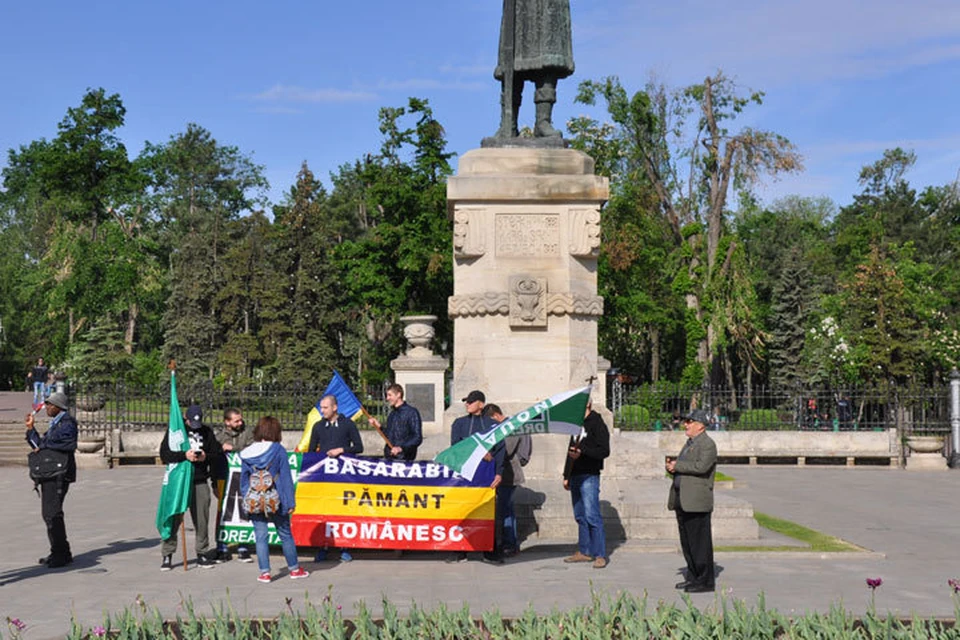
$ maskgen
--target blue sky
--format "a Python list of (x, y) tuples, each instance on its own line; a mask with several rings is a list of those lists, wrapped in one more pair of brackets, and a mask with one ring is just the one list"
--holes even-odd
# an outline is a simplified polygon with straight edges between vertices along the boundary
[[(193, 121), (210, 130), (221, 143), (235, 145), (265, 168), (274, 202), (285, 193), (304, 159), (324, 180), (337, 167), (378, 149), (377, 110), (382, 106), (403, 106), (409, 96), (427, 97), (447, 133), (450, 149), (462, 155), (498, 126), (498, 85), (494, 79), (501, 0), (423, 0), (224, 2), (140, 2), (101, 0), (95, 3), (38, 0), (2, 3), (0, 19), (0, 151), (43, 137), (52, 138), (68, 107), (77, 105), (88, 86), (121, 94), (128, 113), (121, 136), (133, 157), (147, 140), (162, 144)], [(783, 195), (828, 196), (842, 207), (859, 191), (856, 179), (860, 167), (879, 158), (884, 149), (901, 146), (915, 151), (919, 161), (907, 177), (915, 187), (953, 183), (960, 167), (960, 6), (958, 0), (806, 0), (801, 2), (770, 0), (640, 2), (629, 0), (571, 0), (576, 74), (560, 84), (555, 123), (581, 113), (603, 114), (573, 103), (578, 81), (617, 75), (629, 91), (639, 90), (652, 74), (673, 87), (697, 82), (721, 68), (745, 89), (766, 91), (765, 103), (744, 116), (743, 124), (775, 131), (795, 142), (805, 159), (805, 172), (762, 187), (759, 194), (767, 202)], [(521, 114), (522, 124), (530, 121), (529, 98)]]

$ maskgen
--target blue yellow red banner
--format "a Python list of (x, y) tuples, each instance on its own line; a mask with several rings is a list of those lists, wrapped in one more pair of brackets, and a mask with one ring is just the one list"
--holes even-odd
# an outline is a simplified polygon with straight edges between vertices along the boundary
[[(443, 465), (432, 461), (408, 462), (346, 456), (331, 458), (319, 453), (290, 453), (290, 463), (296, 486), (297, 506), (291, 520), (291, 529), (298, 546), (462, 551), (491, 550), (494, 544), (495, 490), (488, 487), (493, 479), (493, 463), (484, 464), (470, 481)], [(252, 524), (242, 518), (239, 509), (240, 462), (237, 454), (228, 454), (229, 472), (221, 505), (219, 542), (253, 544)], [(271, 528), (271, 544), (279, 542)]]

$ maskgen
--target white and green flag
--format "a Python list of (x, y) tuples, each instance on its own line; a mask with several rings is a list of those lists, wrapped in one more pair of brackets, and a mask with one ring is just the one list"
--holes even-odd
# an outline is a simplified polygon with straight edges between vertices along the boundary
[[(193, 482), (193, 463), (185, 460), (180, 462), (166, 465), (156, 518), (156, 525), (161, 538), (166, 540), (176, 533), (172, 529), (172, 520), (174, 516), (184, 513), (188, 508)], [(168, 425), (168, 444), (171, 451), (188, 451), (190, 447), (182, 414), (178, 402), (175, 374), (172, 370), (171, 380), (170, 403)]]
[(495, 445), (511, 435), (550, 433), (558, 433), (572, 435), (580, 435), (584, 420), (586, 407), (592, 388), (588, 386), (558, 394), (529, 407), (483, 433), (473, 435), (438, 453), (434, 460), (458, 472), (461, 476), (472, 479), (482, 459)]

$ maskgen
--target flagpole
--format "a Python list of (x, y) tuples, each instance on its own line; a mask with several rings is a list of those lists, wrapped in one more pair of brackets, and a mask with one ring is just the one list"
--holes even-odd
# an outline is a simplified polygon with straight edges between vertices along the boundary
[(388, 447), (393, 448), (394, 445), (392, 443), (382, 430), (381, 426), (376, 426), (370, 421), (375, 418), (361, 405), (361, 410), (364, 415), (367, 419), (369, 424), (373, 425), (376, 430), (383, 439)]
[[(187, 571), (188, 557), (187, 553), (184, 514), (180, 514), (180, 524), (179, 528), (180, 532), (180, 541), (183, 559), (183, 567), (184, 571)], [(176, 363), (174, 359), (170, 359), (168, 366), (171, 374), (171, 384), (175, 384)]]

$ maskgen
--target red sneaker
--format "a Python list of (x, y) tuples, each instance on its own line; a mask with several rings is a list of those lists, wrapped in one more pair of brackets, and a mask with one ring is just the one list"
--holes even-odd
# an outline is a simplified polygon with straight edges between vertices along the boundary
[(309, 577), (310, 573), (301, 567), (299, 567), (289, 572), (289, 577), (292, 579), (299, 579)]
[(269, 572), (265, 572), (260, 574), (257, 578), (258, 582), (265, 583), (270, 583), (272, 580), (271, 576)]

